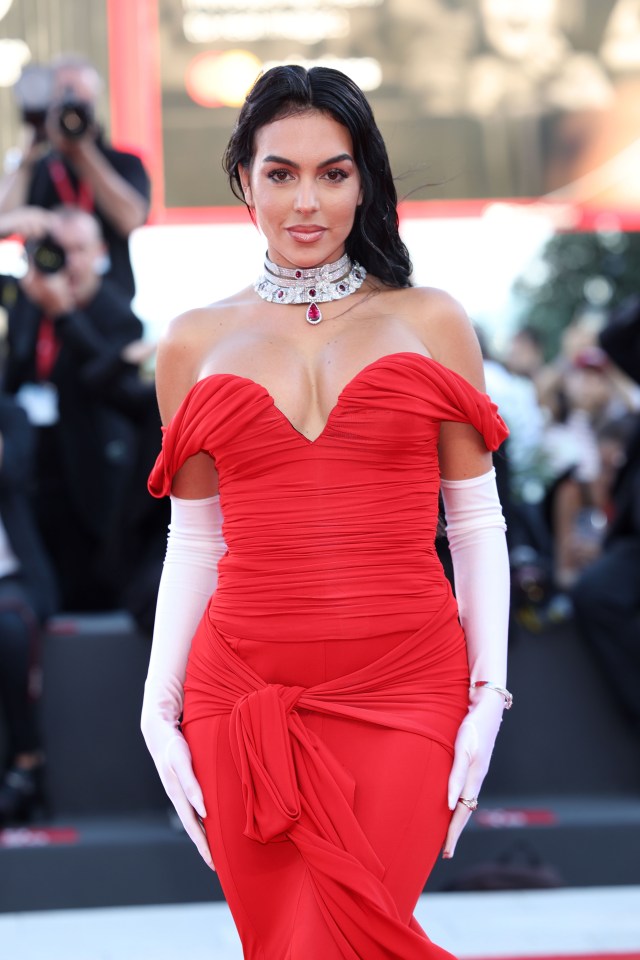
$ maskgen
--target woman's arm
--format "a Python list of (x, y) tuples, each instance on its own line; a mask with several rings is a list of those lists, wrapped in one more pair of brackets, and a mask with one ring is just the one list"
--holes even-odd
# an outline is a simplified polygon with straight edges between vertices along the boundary
[[(460, 799), (473, 801), (478, 795), (487, 772), (494, 744), (507, 702), (496, 687), (505, 690), (510, 587), (509, 564), (505, 533), (506, 527), (499, 502), (491, 456), (480, 434), (471, 425), (446, 422), (441, 425), (439, 453), (447, 528), (460, 620), (465, 633), (471, 683), (489, 681), (491, 686), (471, 687), (468, 711), (456, 738), (454, 761), (449, 782), (449, 805), (453, 813), (443, 852), (443, 857), (452, 857), (461, 832), (472, 812)], [(444, 294), (438, 295), (429, 326), (427, 346), (436, 360), (461, 375), (479, 390), (484, 391), (483, 361), (474, 331), (461, 308)]]
[(164, 787), (189, 835), (207, 864), (214, 867), (200, 820), (207, 817), (201, 790), (193, 772), (189, 748), (180, 728), (186, 667), (193, 637), (216, 586), (218, 562), (226, 551), (222, 530), (222, 517), (218, 496), (184, 500), (171, 495), (171, 518), (166, 554), (158, 594), (151, 654), (145, 686), (141, 718), (141, 730)]
[[(171, 520), (163, 570), (158, 593), (153, 639), (142, 709), (141, 728), (164, 787), (189, 835), (207, 864), (214, 867), (201, 822), (206, 816), (202, 794), (193, 772), (189, 749), (180, 729), (186, 666), (194, 634), (217, 585), (218, 562), (226, 551), (222, 530), (222, 517), (217, 489), (217, 475), (211, 458), (204, 452), (188, 459), (175, 477), (171, 498)], [(196, 379), (202, 356), (192, 332), (192, 322), (188, 316), (174, 321), (159, 350), (156, 382), (161, 414), (165, 424), (170, 420)]]
[(449, 781), (449, 805), (453, 814), (443, 854), (446, 858), (452, 856), (459, 836), (471, 812), (461, 799), (476, 800), (489, 767), (494, 745), (505, 708), (511, 705), (506, 680), (510, 587), (509, 561), (505, 534), (506, 528), (495, 483), (495, 472), (492, 468), (487, 474), (463, 480), (442, 480), (442, 489), (460, 620), (465, 634), (470, 677), (468, 712), (459, 729), (455, 744), (454, 761)]

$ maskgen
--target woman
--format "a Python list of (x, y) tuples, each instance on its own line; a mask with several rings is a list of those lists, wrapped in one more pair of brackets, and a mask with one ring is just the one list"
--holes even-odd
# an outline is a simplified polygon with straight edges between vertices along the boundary
[[(277, 66), (258, 79), (241, 112), (224, 159), (232, 187), (243, 198), (268, 244), (264, 269), (255, 286), (174, 321), (159, 351), (156, 384), (165, 427), (163, 449), (150, 478), (151, 493), (172, 496), (172, 517), (143, 712), (143, 730), (163, 783), (205, 861), (217, 870), (248, 958), (430, 957), (445, 954), (428, 940), (411, 915), (438, 851), (450, 857), (478, 794), (505, 704), (508, 565), (490, 455), (507, 433), (482, 387), (482, 364), (476, 341), (460, 308), (442, 292), (411, 287), (409, 256), (398, 235), (396, 195), (383, 142), (363, 93), (338, 70)], [(463, 621), (433, 549), (441, 471)]]

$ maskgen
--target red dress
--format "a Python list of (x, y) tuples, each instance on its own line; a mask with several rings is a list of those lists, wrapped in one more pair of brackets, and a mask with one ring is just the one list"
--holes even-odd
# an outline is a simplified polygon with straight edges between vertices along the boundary
[(247, 958), (255, 960), (434, 960), (451, 956), (428, 939), (411, 914), (444, 840), (450, 815), (445, 796), (456, 733), (467, 707), (469, 682), (465, 643), (455, 601), (434, 548), (439, 493), (438, 442), (441, 421), (470, 422), (483, 436), (488, 449), (495, 450), (508, 434), (494, 404), (459, 375), (422, 354), (404, 352), (384, 356), (365, 367), (343, 389), (320, 436), (312, 442), (295, 430), (260, 384), (233, 374), (213, 374), (193, 386), (164, 433), (163, 448), (149, 480), (153, 495), (168, 494), (174, 474), (190, 455), (205, 449), (213, 457), (218, 472), (227, 552), (219, 564), (219, 583), (193, 639), (186, 678), (183, 726), (207, 808), (206, 828), (214, 861)]

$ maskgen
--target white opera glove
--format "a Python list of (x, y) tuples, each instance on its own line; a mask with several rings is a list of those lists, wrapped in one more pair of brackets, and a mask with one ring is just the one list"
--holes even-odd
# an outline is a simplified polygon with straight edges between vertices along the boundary
[[(510, 589), (510, 569), (505, 533), (506, 527), (497, 491), (494, 468), (487, 474), (466, 480), (441, 480), (446, 519), (446, 528), (452, 561), (460, 620), (465, 634), (471, 682), (490, 681), (492, 685), (506, 688), (506, 676)], [(443, 853), (445, 857), (452, 857), (459, 836), (471, 812), (460, 800), (477, 798), (488, 769), (494, 745), (507, 702), (503, 694), (490, 687), (472, 688), (468, 712), (458, 731), (448, 789), (449, 808), (454, 811)]]
[(216, 587), (218, 562), (227, 550), (222, 534), (222, 519), (219, 496), (197, 500), (186, 500), (171, 496), (171, 517), (165, 560), (158, 593), (152, 646), (142, 708), (141, 729), (167, 794), (171, 800), (186, 831), (209, 866), (214, 867), (201, 820), (206, 816), (202, 792), (193, 772), (190, 752), (179, 725), (183, 707), (183, 690), (187, 661), (194, 633)]

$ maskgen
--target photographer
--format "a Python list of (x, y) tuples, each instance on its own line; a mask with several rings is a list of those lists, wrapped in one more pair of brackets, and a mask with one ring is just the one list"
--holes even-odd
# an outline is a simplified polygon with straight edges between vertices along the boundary
[(104, 609), (116, 605), (121, 567), (114, 541), (136, 457), (136, 432), (132, 423), (110, 401), (108, 390), (98, 391), (92, 381), (97, 370), (119, 364), (123, 349), (141, 338), (142, 326), (122, 292), (101, 275), (106, 250), (96, 218), (75, 207), (65, 207), (49, 212), (22, 208), (0, 217), (0, 236), (18, 232), (26, 239), (29, 267), (23, 279), (0, 278), (1, 299), (8, 313), (8, 352), (5, 365), (5, 390), (15, 395), (37, 428), (36, 509), (42, 535), (56, 566), (65, 609)]
[(128, 245), (129, 234), (147, 220), (150, 191), (149, 178), (139, 157), (116, 149), (107, 144), (96, 121), (96, 107), (101, 89), (101, 79), (93, 66), (81, 57), (67, 56), (57, 59), (51, 67), (49, 92), (38, 73), (38, 94), (41, 98), (49, 94), (43, 124), (31, 101), (26, 109), (23, 103), (23, 117), (32, 129), (31, 141), (14, 170), (7, 172), (0, 184), (0, 214), (26, 205), (51, 209), (61, 204), (74, 205), (94, 214), (100, 222), (110, 263), (107, 276), (122, 289), (130, 300), (135, 292)]

